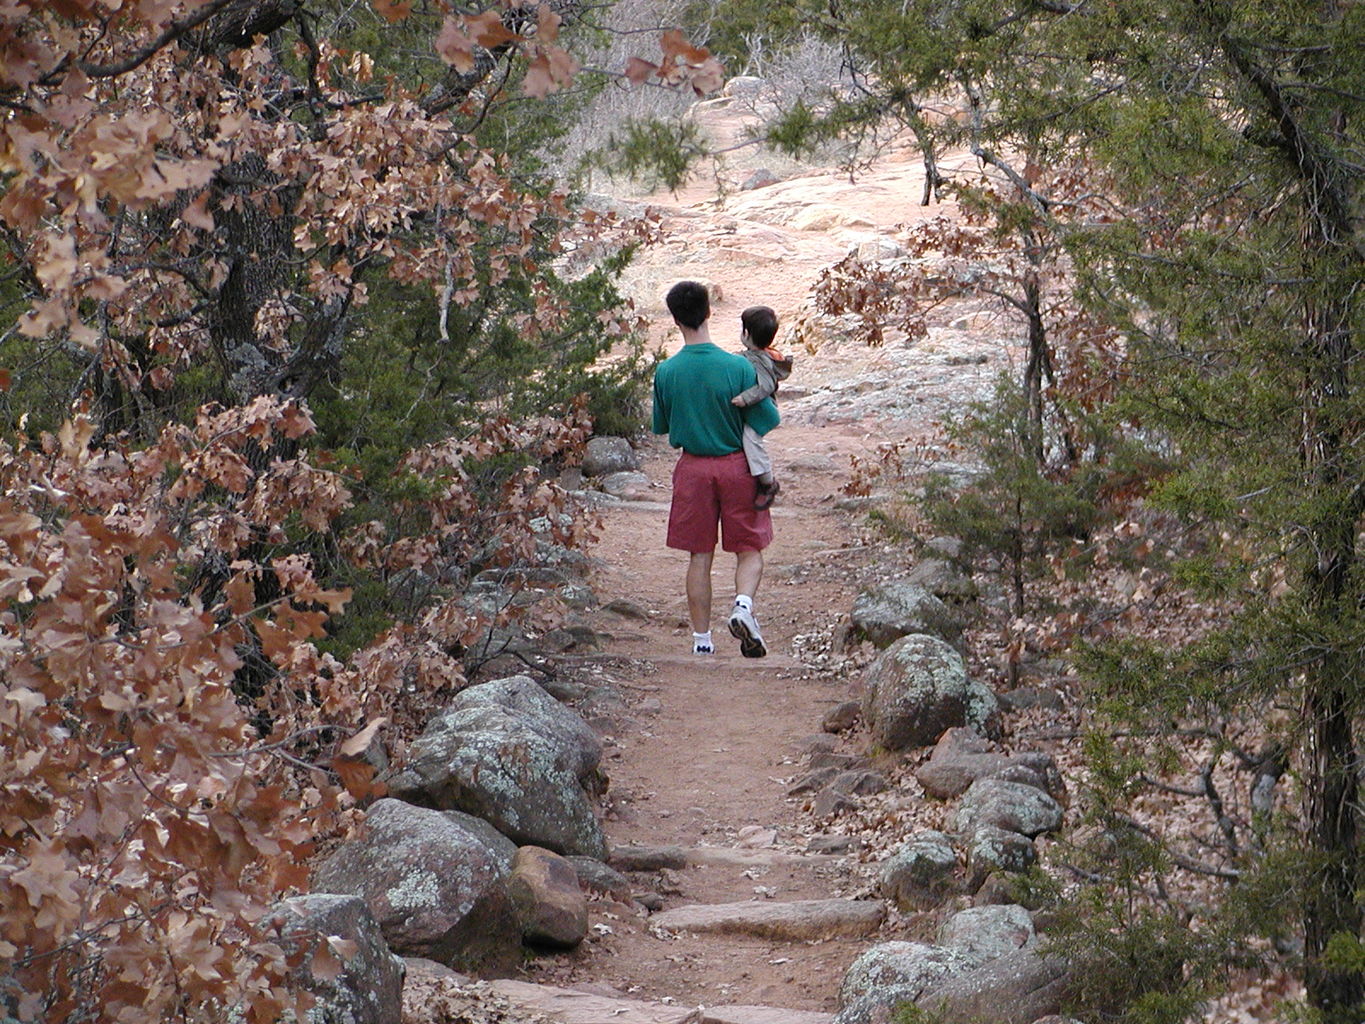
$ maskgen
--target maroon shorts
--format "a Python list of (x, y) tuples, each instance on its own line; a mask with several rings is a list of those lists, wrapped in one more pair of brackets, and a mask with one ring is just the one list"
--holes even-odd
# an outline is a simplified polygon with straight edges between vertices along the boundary
[(672, 499), (666, 543), (668, 547), (695, 553), (714, 551), (719, 523), (722, 549), (730, 553), (765, 549), (772, 542), (773, 530), (769, 510), (755, 510), (756, 481), (750, 474), (744, 452), (738, 451), (725, 456), (707, 457), (682, 454), (674, 468)]

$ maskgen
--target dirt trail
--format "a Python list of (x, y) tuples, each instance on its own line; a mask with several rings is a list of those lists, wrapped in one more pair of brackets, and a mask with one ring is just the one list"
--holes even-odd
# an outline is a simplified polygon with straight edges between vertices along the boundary
[[(640, 451), (652, 486), (646, 499), (608, 506), (603, 537), (594, 553), (606, 565), (594, 583), (603, 601), (622, 598), (649, 611), (645, 620), (605, 614), (598, 626), (613, 638), (605, 655), (631, 667), (621, 675), (634, 720), (607, 744), (612, 797), (606, 825), (612, 845), (675, 845), (737, 852), (636, 880), (654, 886), (666, 908), (747, 900), (779, 902), (858, 895), (865, 882), (852, 857), (806, 854), (809, 833), (817, 828), (787, 792), (828, 709), (851, 696), (851, 680), (823, 678), (808, 671), (792, 653), (805, 637), (834, 638), (879, 548), (860, 544), (854, 514), (839, 509), (836, 498), (850, 471), (849, 455), (867, 455), (882, 441), (924, 436), (947, 406), (984, 390), (1008, 355), (959, 310), (924, 342), (873, 350), (857, 345), (803, 354), (780, 402), (784, 423), (770, 440), (783, 490), (774, 512), (776, 533), (756, 607), (771, 654), (763, 660), (743, 659), (724, 625), (733, 594), (733, 558), (718, 552), (714, 571), (716, 656), (692, 656), (683, 587), (686, 556), (663, 547), (673, 455), (662, 438), (647, 438)], [(902, 226), (941, 211), (921, 208), (922, 170), (912, 152), (893, 153), (855, 182), (834, 170), (808, 170), (762, 189), (718, 199), (715, 181), (699, 181), (678, 195), (646, 197), (661, 208), (671, 241), (637, 259), (624, 286), (655, 326), (654, 339), (670, 353), (680, 344), (661, 302), (668, 285), (687, 276), (718, 286), (711, 327), (717, 344), (737, 344), (739, 311), (754, 303), (770, 304), (789, 325), (801, 310), (819, 271), (858, 244), (895, 237)], [(716, 935), (658, 937), (642, 914), (620, 902), (594, 902), (592, 939), (574, 954), (534, 961), (529, 980), (684, 1006), (750, 1004), (832, 1013), (843, 971), (873, 938), (784, 942)], [(719, 103), (702, 109), (711, 130), (724, 137), (735, 132), (738, 113)], [(762, 162), (752, 155), (725, 169), (733, 185)]]

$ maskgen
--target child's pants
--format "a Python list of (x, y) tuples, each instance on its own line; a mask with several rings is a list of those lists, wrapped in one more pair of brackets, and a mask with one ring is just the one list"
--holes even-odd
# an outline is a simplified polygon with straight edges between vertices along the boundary
[(745, 424), (742, 435), (742, 446), (748, 465), (750, 474), (756, 477), (767, 477), (770, 481), (772, 470), (772, 463), (765, 446), (762, 436), (751, 427)]

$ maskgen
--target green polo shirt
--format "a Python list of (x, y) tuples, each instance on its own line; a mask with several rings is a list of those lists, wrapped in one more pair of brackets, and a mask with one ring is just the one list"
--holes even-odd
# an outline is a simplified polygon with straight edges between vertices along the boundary
[(684, 345), (681, 350), (656, 368), (653, 392), (653, 433), (668, 434), (670, 444), (694, 455), (717, 457), (741, 450), (743, 428), (746, 423), (761, 435), (778, 425), (780, 418), (771, 397), (747, 409), (733, 405), (731, 399), (756, 383), (756, 374), (751, 364), (742, 356), (724, 351), (711, 342)]

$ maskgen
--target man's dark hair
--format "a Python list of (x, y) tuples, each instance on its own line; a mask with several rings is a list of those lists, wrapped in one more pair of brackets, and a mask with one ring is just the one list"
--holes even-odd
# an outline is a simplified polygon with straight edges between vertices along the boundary
[(683, 327), (696, 330), (710, 317), (710, 305), (709, 296), (706, 286), (696, 281), (680, 281), (672, 287), (666, 297), (666, 304), (676, 323)]
[(766, 348), (770, 346), (777, 332), (778, 320), (774, 309), (764, 306), (753, 306), (744, 310), (741, 315), (741, 325), (757, 348)]

